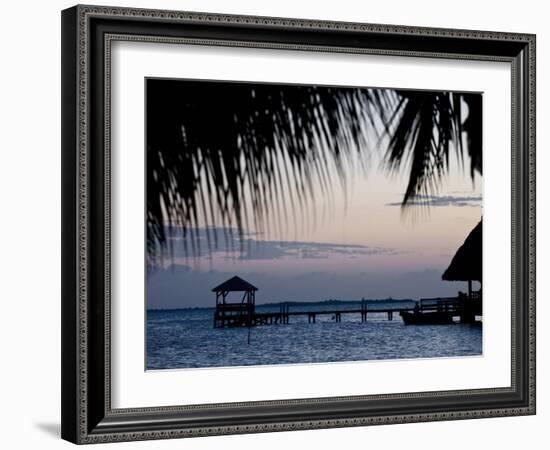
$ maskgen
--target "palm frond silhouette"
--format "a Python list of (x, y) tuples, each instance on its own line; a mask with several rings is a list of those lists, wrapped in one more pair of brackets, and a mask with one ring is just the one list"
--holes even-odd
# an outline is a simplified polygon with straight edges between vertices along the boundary
[(409, 170), (409, 179), (402, 206), (417, 196), (433, 192), (448, 171), (450, 154), (454, 148), (460, 159), (467, 150), (471, 162), (470, 173), (481, 172), (481, 96), (477, 94), (412, 91), (386, 89), (149, 79), (147, 83), (147, 251), (149, 260), (153, 261), (167, 248), (168, 234), (176, 228), (182, 232), (186, 253), (199, 256), (201, 249), (200, 230), (204, 230), (208, 249), (216, 248), (219, 231), (241, 234), (251, 226), (258, 232), (269, 227), (269, 218), (275, 208), (287, 215), (302, 214), (317, 191), (330, 198), (334, 182), (345, 184), (352, 160), (366, 166), (369, 152), (379, 143), (384, 143), (387, 167), (394, 171)]

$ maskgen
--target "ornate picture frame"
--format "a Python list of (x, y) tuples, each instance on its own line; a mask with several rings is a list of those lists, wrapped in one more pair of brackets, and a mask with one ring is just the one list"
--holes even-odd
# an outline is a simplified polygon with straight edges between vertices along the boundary
[[(62, 438), (78, 444), (338, 427), (535, 414), (535, 36), (528, 34), (444, 29), (262, 17), (240, 16), (78, 5), (62, 12)], [(111, 138), (110, 116), (111, 86), (111, 47), (117, 41), (288, 50), (425, 58), (505, 62), (511, 66), (511, 202), (512, 281), (511, 296), (511, 385), (506, 387), (305, 398), (129, 408), (112, 408), (112, 395), (111, 314), (111, 232), (110, 228)]]

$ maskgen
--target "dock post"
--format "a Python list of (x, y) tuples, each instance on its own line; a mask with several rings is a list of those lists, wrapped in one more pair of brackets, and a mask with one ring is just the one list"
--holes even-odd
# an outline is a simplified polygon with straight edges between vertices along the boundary
[(388, 311), (388, 321), (392, 321), (393, 319), (393, 311)]
[(364, 300), (362, 300), (361, 303), (361, 322), (366, 322), (367, 320), (367, 302)]

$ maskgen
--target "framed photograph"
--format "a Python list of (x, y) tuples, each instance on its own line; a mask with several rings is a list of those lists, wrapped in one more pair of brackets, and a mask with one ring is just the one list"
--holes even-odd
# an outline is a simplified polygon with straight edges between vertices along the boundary
[(76, 6), (62, 11), (62, 437), (76, 444), (535, 414), (535, 35), (89, 6)]

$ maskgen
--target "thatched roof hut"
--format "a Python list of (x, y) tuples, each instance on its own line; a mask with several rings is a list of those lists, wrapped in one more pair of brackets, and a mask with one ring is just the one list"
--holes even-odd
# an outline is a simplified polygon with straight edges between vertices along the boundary
[(472, 231), (471, 231), (462, 245), (457, 251), (449, 266), (443, 274), (442, 279), (448, 281), (468, 281), (470, 285), (472, 280), (482, 282), (482, 221), (480, 221)]

